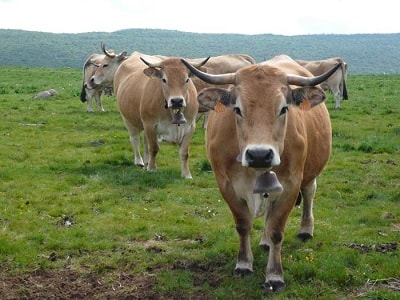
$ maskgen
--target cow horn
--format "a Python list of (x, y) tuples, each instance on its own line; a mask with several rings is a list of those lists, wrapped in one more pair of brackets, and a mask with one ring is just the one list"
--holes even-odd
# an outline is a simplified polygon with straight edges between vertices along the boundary
[(234, 84), (235, 82), (235, 73), (219, 74), (210, 74), (203, 72), (199, 70), (183, 59), (181, 59), (182, 62), (191, 72), (202, 80), (208, 83), (213, 84), (221, 84), (219, 85), (226, 84)]
[(142, 57), (139, 58), (148, 66), (154, 68), (159, 68), (161, 67), (161, 63), (162, 61), (155, 63), (151, 63), (147, 61)]
[(314, 86), (319, 84), (328, 79), (340, 66), (339, 62), (330, 70), (318, 76), (312, 77), (307, 77), (289, 74), (288, 73), (287, 78), (288, 84), (292, 85), (303, 86)]
[(101, 44), (101, 48), (106, 56), (113, 58), (117, 55), (113, 52), (110, 52), (105, 49), (105, 45), (102, 41)]
[(199, 68), (207, 63), (210, 58), (210, 56), (209, 56), (202, 61), (198, 63), (192, 63), (191, 61), (191, 65), (195, 67), (195, 68)]

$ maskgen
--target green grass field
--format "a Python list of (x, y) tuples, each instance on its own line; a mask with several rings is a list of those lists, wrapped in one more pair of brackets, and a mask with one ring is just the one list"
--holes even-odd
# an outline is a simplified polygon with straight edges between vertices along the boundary
[[(177, 146), (162, 144), (157, 158), (158, 172), (149, 173), (133, 165), (133, 155), (127, 131), (122, 122), (114, 97), (103, 97), (104, 112), (86, 113), (86, 104), (80, 102), (81, 71), (73, 69), (18, 68), (0, 67), (0, 299), (44, 299), (52, 296), (58, 299), (182, 299), (261, 299), (267, 255), (258, 245), (263, 225), (263, 219), (257, 219), (253, 230), (254, 275), (248, 278), (236, 278), (232, 276), (238, 248), (237, 236), (232, 216), (219, 192), (205, 155), (204, 130), (198, 125), (191, 147), (190, 164), (193, 180), (181, 179)], [(295, 239), (300, 221), (300, 209), (294, 209), (288, 223), (282, 254), (287, 290), (272, 296), (273, 299), (400, 299), (400, 76), (349, 76), (348, 80), (349, 101), (342, 101), (342, 110), (333, 110), (334, 100), (329, 93), (327, 103), (331, 115), (333, 131), (333, 150), (329, 164), (318, 180), (318, 188), (314, 206), (315, 223), (314, 238), (305, 244)], [(31, 99), (35, 92), (55, 88), (59, 95), (49, 99)]]

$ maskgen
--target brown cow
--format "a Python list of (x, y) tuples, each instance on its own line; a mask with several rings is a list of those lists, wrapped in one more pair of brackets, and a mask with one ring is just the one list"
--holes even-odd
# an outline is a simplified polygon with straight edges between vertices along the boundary
[[(159, 150), (158, 138), (179, 145), (179, 154), (181, 165), (182, 176), (188, 179), (192, 178), (188, 165), (189, 147), (195, 128), (195, 119), (198, 109), (198, 103), (196, 99), (196, 89), (189, 77), (191, 75), (187, 68), (183, 65), (180, 58), (174, 57), (163, 58), (145, 55), (135, 51), (131, 56), (122, 63), (115, 73), (114, 82), (114, 89), (119, 109), (123, 120), (128, 130), (135, 157), (135, 164), (141, 166), (147, 165), (147, 171), (156, 171), (156, 156)], [(140, 131), (144, 131), (144, 161), (140, 153)], [(208, 58), (197, 64), (198, 68), (206, 62)]]
[(310, 71), (313, 75), (318, 76), (329, 70), (334, 66), (339, 63), (341, 68), (326, 80), (325, 82), (321, 83), (321, 87), (325, 90), (331, 91), (334, 97), (335, 101), (335, 109), (340, 109), (340, 103), (341, 99), (347, 100), (348, 98), (346, 83), (347, 77), (347, 64), (341, 57), (335, 57), (317, 61), (295, 60), (300, 64)]
[(328, 161), (331, 150), (331, 125), (328, 111), (324, 103), (325, 92), (317, 85), (327, 79), (339, 66), (318, 77), (312, 77), (311, 73), (287, 56), (279, 56), (265, 62), (239, 69), (236, 73), (212, 75), (197, 70), (188, 63), (183, 63), (197, 76), (210, 84), (234, 84), (231, 89), (212, 87), (199, 92), (198, 100), (202, 105), (211, 109), (206, 134), (206, 149), (220, 192), (230, 208), (234, 218), (239, 239), (239, 248), (234, 275), (247, 275), (253, 273), (253, 258), (250, 240), (250, 235), (255, 217), (266, 215), (264, 232), (259, 245), (269, 250), (264, 288), (269, 291), (278, 291), (285, 288), (281, 256), (282, 245), (286, 223), (299, 193), (304, 196), (304, 206), (299, 237), (304, 240), (313, 237), (313, 224), (312, 203), (316, 188), (316, 178)]

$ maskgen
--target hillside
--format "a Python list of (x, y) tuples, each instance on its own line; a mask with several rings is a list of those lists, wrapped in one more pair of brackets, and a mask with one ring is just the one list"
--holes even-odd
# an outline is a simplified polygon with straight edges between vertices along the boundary
[(268, 34), (256, 35), (228, 34), (201, 34), (167, 30), (145, 29), (128, 29), (110, 33), (104, 32), (96, 32), (73, 34), (58, 34), (17, 30), (10, 30), (0, 29), (0, 66), (13, 66), (46, 67), (57, 68), (62, 67), (81, 68), (88, 55), (101, 52), (100, 44), (103, 40), (107, 49), (111, 48), (118, 52), (125, 50), (131, 53), (136, 50), (145, 53), (189, 57), (199, 57), (214, 56), (229, 53), (246, 53), (252, 56), (259, 62), (279, 54), (287, 54), (295, 58), (310, 60), (317, 60), (337, 56), (343, 57), (348, 64), (350, 74), (400, 74), (400, 34), (314, 35), (285, 36)]

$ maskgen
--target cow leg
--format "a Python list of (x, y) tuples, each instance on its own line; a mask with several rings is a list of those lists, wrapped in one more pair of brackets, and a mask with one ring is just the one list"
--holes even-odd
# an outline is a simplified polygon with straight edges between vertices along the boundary
[(263, 288), (267, 291), (279, 291), (285, 289), (285, 285), (283, 275), (283, 271), (281, 255), (282, 244), (283, 242), (286, 223), (292, 209), (296, 201), (299, 189), (297, 184), (290, 187), (287, 184), (283, 193), (276, 199), (269, 199), (266, 217), (266, 221), (264, 234), (264, 238), (269, 246), (269, 252), (266, 270), (266, 279)]
[(187, 132), (182, 141), (179, 147), (179, 155), (181, 166), (181, 175), (186, 179), (192, 179), (192, 176), (189, 167), (189, 155), (190, 143), (194, 132), (195, 126), (196, 125), (192, 125), (192, 128)]
[(150, 171), (156, 171), (157, 167), (156, 162), (156, 156), (159, 150), (159, 147), (157, 137), (157, 132), (155, 127), (151, 125), (145, 125), (144, 127), (144, 131), (145, 141), (147, 141), (148, 153), (149, 158), (148, 159), (147, 170)]
[(208, 116), (209, 112), (205, 112), (204, 115), (203, 125), (203, 129), (206, 129), (207, 127), (208, 120)]
[(335, 101), (335, 109), (339, 109), (341, 108), (340, 106), (341, 94), (339, 90), (333, 89), (332, 91)]
[[(232, 275), (237, 276), (245, 276), (253, 274), (253, 256), (251, 246), (250, 235), (253, 224), (253, 217), (250, 212), (247, 203), (241, 199), (237, 198), (231, 184), (227, 181), (223, 175), (215, 176), (222, 195), (229, 207), (234, 218), (236, 226), (236, 230), (239, 238), (239, 248), (236, 265)], [(216, 169), (215, 172), (219, 172)]]
[(101, 98), (102, 91), (98, 92), (99, 91), (96, 91), (95, 96), (95, 100), (98, 107), (101, 112), (104, 112), (105, 111), (102, 105)]
[(87, 107), (87, 112), (93, 112), (92, 105), (93, 94), (92, 90), (86, 90)]
[(140, 153), (140, 130), (132, 125), (121, 113), (121, 115), (124, 123), (128, 131), (130, 139), (130, 142), (132, 146), (134, 154), (134, 161), (135, 165), (142, 167), (144, 167), (144, 163), (142, 157)]
[(298, 238), (305, 241), (313, 237), (314, 222), (313, 211), (313, 201), (316, 191), (317, 186), (316, 179), (312, 181), (306, 186), (301, 188), (301, 192), (303, 199), (303, 209), (302, 213), (300, 230), (298, 234)]
[(239, 200), (237, 203), (237, 208), (232, 211), (234, 215), (236, 226), (236, 230), (238, 234), (239, 240), (239, 252), (238, 252), (236, 265), (233, 274), (236, 276), (245, 276), (253, 274), (253, 256), (251, 246), (250, 235), (253, 223), (253, 220), (251, 216), (245, 203), (238, 203), (243, 201)]

